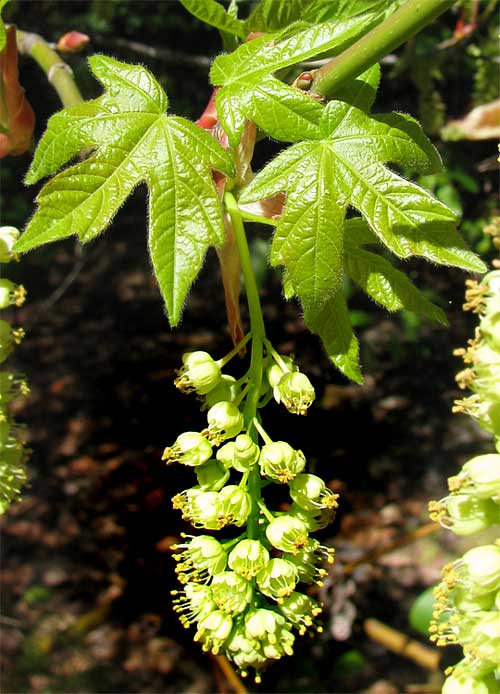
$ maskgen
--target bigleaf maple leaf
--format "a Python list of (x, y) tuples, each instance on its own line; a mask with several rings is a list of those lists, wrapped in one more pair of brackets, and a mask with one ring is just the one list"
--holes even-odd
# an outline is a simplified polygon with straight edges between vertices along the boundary
[(165, 114), (169, 102), (164, 91), (148, 70), (141, 66), (128, 65), (100, 54), (90, 58), (91, 69), (107, 90), (95, 100), (63, 110), (51, 117), (25, 181), (31, 183), (58, 170), (65, 163), (86, 148), (97, 148), (93, 155), (58, 174), (38, 194), (39, 207), (16, 246), (20, 252), (75, 234), (84, 242), (94, 238), (108, 226), (119, 208), (138, 184), (145, 181), (149, 189), (149, 246), (153, 265), (166, 305), (170, 323), (177, 325), (188, 289), (201, 268), (207, 248), (211, 245), (222, 245), (225, 233), (220, 201), (210, 173), (213, 168), (231, 177), (234, 166), (224, 149), (204, 130), (186, 119)]
[(350, 205), (361, 213), (380, 242), (402, 259), (413, 255), (425, 257), (433, 262), (456, 266), (473, 271), (484, 271), (484, 265), (469, 249), (456, 229), (457, 217), (452, 211), (423, 188), (403, 178), (384, 164), (390, 162), (422, 172), (436, 171), (440, 166), (439, 156), (414, 119), (398, 113), (371, 117), (366, 111), (374, 94), (373, 84), (358, 81), (362, 87), (356, 101), (364, 110), (343, 101), (331, 101), (324, 109), (314, 135), (288, 148), (266, 166), (241, 193), (240, 202), (248, 203), (286, 192), (286, 203), (274, 236), (271, 253), (271, 264), (285, 266), (294, 290), (306, 309), (317, 309), (338, 289), (342, 281), (344, 262), (344, 226), (347, 209)]
[(301, 90), (281, 82), (272, 73), (307, 59), (345, 48), (380, 20), (379, 12), (371, 6), (368, 11), (352, 17), (342, 17), (305, 27), (301, 24), (287, 28), (284, 33), (268, 34), (243, 44), (234, 52), (220, 56), (214, 61), (210, 75), (213, 84), (220, 87), (216, 99), (218, 116), (231, 144), (236, 147), (240, 139), (246, 119), (253, 121), (271, 137), (287, 142), (315, 136), (323, 109), (321, 105)]

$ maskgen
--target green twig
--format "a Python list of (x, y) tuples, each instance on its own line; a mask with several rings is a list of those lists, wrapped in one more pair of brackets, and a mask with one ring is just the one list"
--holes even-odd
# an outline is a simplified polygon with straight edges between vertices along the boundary
[(49, 82), (53, 87), (57, 93), (64, 107), (68, 107), (81, 103), (83, 99), (74, 79), (72, 70), (61, 58), (58, 53), (53, 50), (43, 38), (39, 35), (17, 29), (16, 32), (17, 44), (19, 53), (30, 56), (42, 68), (46, 75)]
[(311, 87), (312, 92), (328, 97), (332, 96), (338, 88), (348, 80), (354, 78), (397, 48), (444, 12), (453, 4), (453, 0), (409, 0), (392, 15), (365, 35), (342, 53), (316, 71)]

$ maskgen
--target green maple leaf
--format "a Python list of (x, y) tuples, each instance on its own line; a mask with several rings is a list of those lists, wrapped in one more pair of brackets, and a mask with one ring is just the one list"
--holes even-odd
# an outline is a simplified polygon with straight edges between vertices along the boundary
[(347, 206), (352, 206), (360, 212), (380, 241), (399, 257), (423, 256), (434, 262), (457, 266), (474, 271), (484, 271), (484, 265), (468, 248), (456, 229), (457, 218), (453, 212), (424, 189), (405, 179), (384, 165), (387, 161), (423, 172), (435, 171), (440, 165), (439, 156), (414, 119), (399, 113), (374, 117), (345, 102), (332, 101), (324, 109), (314, 137), (289, 147), (262, 170), (241, 194), (240, 201), (246, 203), (270, 197), (280, 192), (287, 193), (285, 209), (277, 226), (272, 245), (271, 258), (272, 265), (285, 265), (295, 292), (300, 298), (305, 308), (319, 306), (340, 287), (343, 274), (344, 223)]
[(217, 113), (231, 144), (236, 147), (241, 137), (245, 121), (252, 120), (271, 137), (288, 142), (315, 137), (323, 110), (322, 106), (305, 93), (278, 80), (272, 73), (306, 59), (342, 50), (364, 33), (380, 19), (376, 10), (355, 16), (323, 22), (305, 28), (301, 25), (289, 27), (284, 34), (264, 35), (242, 45), (233, 53), (220, 56), (214, 61), (210, 74), (212, 83), (219, 88), (216, 98)]
[(211, 245), (221, 245), (224, 240), (224, 228), (220, 202), (209, 169), (216, 169), (230, 176), (233, 170), (229, 157), (207, 132), (183, 118), (166, 115), (168, 100), (160, 85), (145, 68), (126, 64), (97, 54), (90, 59), (90, 66), (107, 91), (95, 100), (63, 110), (52, 117), (38, 147), (26, 180), (29, 184), (54, 172), (85, 148), (97, 148), (91, 157), (68, 168), (54, 177), (38, 194), (39, 207), (16, 246), (19, 252), (75, 234), (84, 242), (94, 238), (106, 228), (119, 208), (138, 184), (145, 181), (149, 190), (149, 246), (153, 265), (166, 305), (171, 325), (177, 325), (187, 292), (202, 265), (207, 248)]
[(372, 251), (362, 247), (366, 245), (372, 245), (377, 243), (377, 238), (370, 230), (366, 222), (360, 218), (354, 218), (347, 221), (345, 225), (345, 253), (344, 258), (346, 274), (357, 284), (376, 302), (391, 312), (403, 309), (409, 310), (446, 325), (448, 321), (442, 309), (432, 303), (424, 295), (408, 278), (404, 273), (394, 267), (387, 259)]
[(227, 13), (224, 7), (214, 0), (180, 0), (181, 4), (194, 16), (207, 24), (216, 28), (223, 32), (227, 32), (240, 38), (244, 38), (247, 33), (245, 27), (245, 23)]
[(389, 14), (406, 0), (269, 0), (261, 0), (252, 12), (247, 21), (248, 31), (256, 31), (273, 32), (284, 28), (297, 21), (316, 23), (334, 19), (338, 20), (374, 11), (378, 13), (381, 19)]

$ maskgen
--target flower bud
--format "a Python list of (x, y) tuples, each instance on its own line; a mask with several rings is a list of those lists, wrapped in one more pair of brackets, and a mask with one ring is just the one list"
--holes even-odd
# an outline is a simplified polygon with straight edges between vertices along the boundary
[(230, 402), (222, 401), (211, 407), (207, 414), (208, 428), (205, 432), (207, 437), (217, 445), (227, 439), (235, 437), (243, 428), (244, 424), (244, 418), (237, 406)]
[[(311, 405), (315, 397), (315, 391), (307, 376), (301, 372), (285, 373), (273, 390), (275, 398), (278, 402), (282, 402), (290, 413), (302, 415), (307, 414), (307, 410)], [(280, 400), (276, 397), (277, 394)]]
[(250, 583), (241, 576), (233, 571), (225, 571), (214, 576), (211, 586), (213, 598), (218, 608), (226, 614), (236, 615), (244, 611), (252, 598), (253, 591)]
[(300, 520), (290, 515), (283, 515), (276, 518), (270, 523), (266, 529), (266, 536), (272, 546), (285, 552), (289, 552), (296, 555), (301, 549), (307, 545), (308, 539), (308, 531), (306, 525)]
[(254, 577), (268, 564), (270, 557), (268, 550), (257, 540), (247, 539), (242, 539), (231, 551), (228, 558), (228, 564), (231, 569), (245, 578), (245, 579), (250, 580)]
[(296, 567), (285, 559), (279, 558), (275, 558), (270, 560), (267, 564), (257, 576), (257, 584), (261, 593), (279, 602), (284, 598), (290, 596), (293, 592), (298, 581), (298, 571)]
[(16, 228), (11, 226), (2, 226), (0, 229), (0, 263), (8, 263), (14, 256), (12, 249), (20, 234)]
[(232, 467), (239, 472), (245, 473), (254, 466), (259, 458), (260, 450), (258, 446), (248, 434), (239, 434), (236, 439), (225, 444), (218, 450), (216, 456), (222, 463), (228, 467)]
[(178, 436), (173, 446), (165, 448), (162, 459), (167, 461), (167, 464), (177, 462), (190, 466), (197, 466), (206, 462), (211, 458), (212, 452), (212, 445), (203, 435), (198, 432), (184, 432)]
[(233, 376), (226, 374), (221, 374), (221, 378), (218, 384), (204, 396), (205, 406), (201, 409), (208, 409), (217, 403), (223, 401), (233, 402), (237, 399), (241, 392), (241, 387)]
[(223, 547), (215, 538), (205, 535), (196, 536), (188, 543), (177, 545), (175, 549), (183, 549), (181, 553), (172, 555), (178, 563), (176, 567), (176, 572), (181, 583), (197, 581), (205, 581), (208, 577), (223, 572), (226, 567), (227, 561), (227, 555)]
[(219, 366), (207, 352), (201, 351), (194, 351), (196, 352), (187, 353), (182, 356), (183, 366), (179, 371), (179, 375), (175, 380), (175, 384), (178, 389), (186, 393), (195, 391), (200, 395), (204, 395), (217, 386), (221, 378), (221, 372)]
[(318, 476), (308, 473), (303, 473), (296, 476), (296, 478), (290, 482), (290, 496), (300, 507), (307, 511), (317, 511), (323, 509), (336, 509), (338, 506), (337, 500), (339, 494), (334, 494), (331, 490), (327, 488), (323, 480)]
[(195, 470), (198, 483), (201, 489), (205, 491), (217, 491), (221, 489), (229, 478), (229, 470), (221, 463), (215, 460), (211, 460), (201, 465), (197, 466)]
[(231, 617), (219, 610), (214, 610), (200, 620), (198, 625), (198, 629), (194, 637), (194, 641), (200, 641), (204, 644), (202, 647), (204, 651), (210, 651), (215, 654), (219, 652), (224, 643), (228, 638), (231, 632), (233, 624)]
[(238, 527), (244, 525), (250, 513), (252, 506), (251, 496), (242, 487), (235, 485), (227, 485), (220, 490), (219, 495), (219, 527), (224, 527), (232, 523)]
[(73, 30), (64, 34), (64, 35), (59, 38), (56, 47), (59, 52), (74, 53), (80, 51), (91, 41), (89, 36), (78, 31)]
[(475, 547), (465, 553), (460, 563), (467, 571), (467, 586), (473, 595), (479, 595), (500, 589), (500, 546), (491, 544)]
[(305, 457), (302, 451), (293, 449), (287, 442), (281, 441), (266, 444), (262, 447), (259, 460), (259, 464), (262, 474), (281, 483), (286, 483), (291, 481), (304, 469), (306, 462)]

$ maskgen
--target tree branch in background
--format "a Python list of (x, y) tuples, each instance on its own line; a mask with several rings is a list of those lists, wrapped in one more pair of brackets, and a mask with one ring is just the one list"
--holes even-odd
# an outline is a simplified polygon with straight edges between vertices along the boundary
[(57, 93), (64, 107), (68, 107), (81, 103), (83, 99), (74, 79), (72, 70), (39, 34), (24, 31), (17, 29), (17, 44), (19, 53), (30, 56), (41, 67), (45, 73), (49, 82), (53, 87)]

